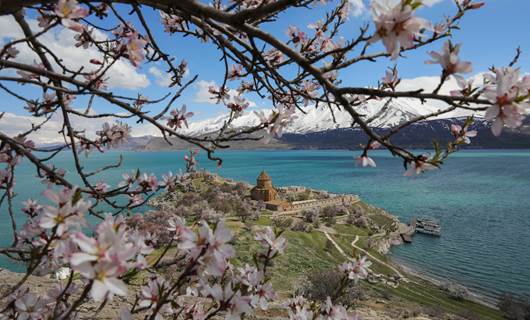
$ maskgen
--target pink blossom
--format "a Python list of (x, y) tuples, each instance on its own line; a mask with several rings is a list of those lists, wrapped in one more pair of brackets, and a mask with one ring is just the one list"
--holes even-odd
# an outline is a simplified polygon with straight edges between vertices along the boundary
[(245, 266), (243, 267), (239, 267), (238, 270), (239, 273), (238, 278), (239, 282), (251, 288), (253, 288), (259, 285), (262, 279), (262, 273), (259, 272), (256, 267), (245, 264)]
[(317, 91), (320, 87), (321, 86), (317, 83), (312, 81), (306, 80), (304, 80), (303, 83), (302, 87), (300, 91), (304, 94), (304, 104), (306, 107), (309, 103), (311, 98), (314, 98), (318, 96), (318, 91)]
[(178, 246), (181, 248), (187, 249), (195, 245), (192, 243), (196, 240), (196, 236), (191, 229), (187, 227), (184, 218), (180, 217), (175, 218), (168, 221), (169, 227), (166, 229), (174, 233), (173, 238), (178, 242), (184, 244)]
[(95, 189), (96, 192), (100, 194), (106, 193), (108, 189), (110, 186), (104, 182), (101, 181), (97, 183), (94, 189)]
[(272, 49), (264, 53), (264, 55), (263, 55), (265, 59), (270, 65), (275, 66), (283, 62), (284, 56), (282, 52), (276, 49)]
[(81, 7), (76, 0), (59, 0), (55, 7), (54, 11), (57, 16), (61, 18), (68, 19), (78, 19), (86, 17), (88, 14), (88, 10)]
[(17, 50), (15, 46), (11, 46), (7, 48), (5, 52), (5, 58), (6, 60), (12, 58), (16, 58), (19, 52), (19, 50)]
[(369, 149), (377, 149), (381, 147), (381, 143), (380, 143), (377, 141), (372, 141), (369, 145)]
[(233, 100), (234, 101), (227, 103), (227, 107), (234, 112), (235, 116), (237, 117), (249, 106), (249, 102), (243, 97), (240, 95), (236, 95)]
[(205, 320), (207, 315), (204, 310), (204, 306), (203, 305), (199, 303), (195, 303), (195, 304), (187, 306), (184, 310), (183, 313), (183, 318), (186, 319), (201, 320)]
[(354, 314), (349, 314), (346, 309), (346, 308), (340, 305), (333, 305), (329, 296), (321, 308), (321, 315), (317, 318), (320, 320), (358, 320), (357, 316)]
[(232, 80), (241, 77), (243, 68), (243, 66), (238, 64), (236, 65), (232, 65), (227, 76), (227, 79)]
[(228, 243), (232, 238), (232, 234), (222, 221), (216, 225), (214, 232), (205, 221), (202, 221), (197, 234), (188, 232), (182, 221), (173, 221), (177, 224), (173, 227), (177, 232), (175, 236), (179, 238), (179, 248), (188, 251), (190, 259), (197, 259), (202, 255), (199, 262), (203, 266), (206, 273), (215, 276), (221, 276), (228, 266), (228, 259), (232, 257), (235, 253), (233, 247)]
[(313, 319), (313, 313), (308, 306), (308, 304), (305, 298), (301, 296), (297, 296), (288, 300), (285, 304), (285, 307), (287, 307), (290, 319), (303, 320), (309, 320)]
[(398, 76), (398, 72), (396, 67), (392, 68), (388, 68), (385, 73), (385, 75), (382, 80), (382, 84), (389, 86), (390, 88), (394, 88), (399, 84), (400, 80)]
[(38, 204), (38, 202), (34, 200), (30, 199), (29, 199), (24, 202), (23, 203), (24, 207), (23, 205), (22, 211), (30, 216), (34, 216), (39, 213), (42, 209), (42, 206)]
[(375, 161), (371, 158), (365, 155), (363, 155), (358, 157), (357, 158), (357, 165), (363, 167), (371, 166), (372, 167), (376, 167), (376, 165)]
[(172, 128), (182, 128), (182, 124), (183, 125), (187, 128), (188, 128), (188, 124), (187, 119), (193, 116), (195, 114), (192, 112), (187, 112), (187, 106), (183, 105), (180, 110), (175, 109), (170, 112), (171, 117), (166, 117), (164, 118), (168, 120), (166, 125)]
[(4, 185), (8, 185), (11, 178), (11, 173), (9, 170), (5, 169), (0, 169), (0, 187), (2, 187)]
[(158, 186), (159, 186), (157, 178), (154, 174), (147, 175), (146, 173), (145, 173), (138, 178), (138, 185), (140, 186), (142, 191), (144, 191), (149, 190), (154, 191), (158, 190)]
[(241, 319), (241, 316), (251, 311), (251, 298), (248, 296), (243, 296), (239, 290), (235, 292), (232, 288), (232, 283), (227, 283), (223, 289), (218, 283), (210, 287), (209, 285), (205, 285), (201, 292), (201, 294), (205, 297), (211, 298), (215, 301), (222, 303), (226, 308), (226, 312), (225, 319), (233, 320), (237, 320)]
[(138, 96), (135, 102), (134, 103), (136, 109), (140, 110), (143, 106), (145, 104), (149, 102), (149, 99), (146, 97), (140, 94), (138, 94)]
[(350, 262), (346, 262), (339, 266), (339, 270), (347, 275), (348, 279), (353, 280), (356, 282), (361, 279), (365, 279), (368, 275), (368, 269), (372, 263), (366, 260), (366, 256), (356, 260), (354, 259)]
[(141, 289), (141, 295), (139, 303), (139, 307), (154, 307), (158, 303), (160, 299), (160, 295), (163, 291), (163, 290), (167, 289), (167, 283), (164, 279), (157, 277), (151, 278), (148, 282), (147, 286), (143, 286)]
[[(74, 31), (79, 32), (83, 32), (85, 29), (85, 27), (75, 20), (83, 18), (87, 16), (89, 12), (88, 10), (80, 6), (76, 0), (59, 0), (55, 7), (54, 11), (57, 16), (61, 19), (64, 26)], [(46, 24), (42, 21), (43, 25)]]
[(213, 97), (209, 99), (217, 101), (214, 103), (225, 102), (230, 97), (229, 92), (227, 88), (220, 88), (214, 85), (212, 85), (208, 87), (208, 91)]
[(162, 176), (162, 180), (163, 182), (162, 184), (166, 189), (171, 190), (175, 189), (177, 182), (177, 176), (174, 176), (172, 172), (170, 172), (167, 174)]
[(270, 226), (266, 226), (264, 231), (260, 231), (255, 234), (255, 240), (259, 241), (266, 248), (271, 250), (271, 254), (273, 255), (277, 253), (283, 254), (284, 250), (285, 250), (286, 242), (285, 238), (281, 237), (276, 237), (273, 230)]
[(119, 184), (120, 187), (127, 186), (127, 187), (131, 186), (136, 182), (139, 175), (139, 173), (137, 170), (133, 170), (131, 174), (127, 173), (123, 173), (122, 175), (122, 179), (123, 179)]
[(438, 23), (434, 26), (433, 30), (435, 34), (439, 35), (446, 32), (448, 27), (447, 23)]
[(273, 300), (277, 298), (277, 296), (270, 282), (267, 283), (258, 285), (253, 292), (255, 292), (252, 296), (252, 306), (261, 308), (263, 310), (268, 310), (268, 303)]
[(246, 314), (252, 310), (251, 305), (251, 298), (247, 296), (243, 296), (238, 290), (232, 297), (228, 302), (227, 311), (225, 318), (227, 320), (238, 320), (242, 319), (242, 315)]
[(105, 84), (105, 80), (99, 75), (95, 73), (90, 73), (92, 74), (84, 75), (84, 77), (88, 82), (89, 85), (93, 88), (97, 90), (103, 90), (107, 89), (107, 85)]
[(72, 239), (79, 247), (80, 251), (73, 254), (70, 260), (71, 267), (85, 278), (93, 280), (93, 285), (90, 293), (92, 298), (98, 302), (106, 298), (112, 298), (113, 294), (123, 295), (127, 295), (127, 287), (119, 277), (134, 266), (133, 259), (140, 253), (138, 244), (129, 240), (130, 236), (124, 223), (123, 218), (114, 218), (109, 214), (102, 223), (97, 226), (95, 238), (89, 237), (80, 232), (75, 234)]
[(28, 292), (21, 297), (15, 300), (15, 307), (19, 313), (17, 319), (41, 320), (45, 319), (46, 307), (44, 299), (43, 299), (34, 293)]
[(46, 28), (50, 25), (52, 20), (53, 20), (53, 17), (48, 15), (42, 14), (37, 18), (38, 23), (39, 21), (38, 26), (42, 28)]
[(56, 241), (55, 247), (53, 251), (53, 257), (59, 265), (68, 265), (74, 253), (78, 251), (77, 245), (73, 242), (71, 238)]
[(253, 90), (254, 86), (252, 83), (246, 81), (242, 81), (238, 89), (237, 90), (239, 94), (243, 94), (244, 92), (248, 92)]
[(461, 44), (453, 45), (449, 39), (444, 44), (440, 53), (432, 51), (429, 53), (433, 59), (425, 62), (428, 64), (440, 64), (442, 67), (445, 75), (450, 75), (462, 73), (468, 73), (472, 71), (472, 67), (471, 62), (467, 61), (460, 61), (459, 54)]
[(476, 130), (472, 130), (468, 131), (468, 126), (464, 126), (464, 128), (463, 128), (459, 125), (455, 124), (451, 124), (451, 133), (455, 136), (456, 140), (457, 143), (461, 143), (470, 144), (470, 138), (475, 137), (476, 137), (478, 133)]
[(465, 80), (463, 77), (456, 77), (456, 81), (459, 88), (459, 90), (451, 90), (450, 92), (451, 96), (468, 96), (472, 94), (474, 90), (473, 85), (474, 79)]
[(23, 226), (21, 230), (17, 234), (17, 238), (25, 241), (32, 244), (37, 247), (43, 245), (47, 242), (45, 232), (45, 230), (38, 225), (40, 221), (36, 218), (29, 218)]
[(164, 31), (170, 33), (174, 33), (179, 31), (183, 31), (187, 29), (186, 24), (182, 17), (181, 17), (177, 15), (170, 15), (162, 11), (160, 11), (160, 15), (162, 23), (164, 26)]
[(196, 156), (198, 154), (198, 150), (191, 150), (190, 148), (189, 153), (189, 154), (184, 156), (184, 159), (186, 163), (186, 172), (195, 172), (196, 170), (197, 161)]
[(412, 162), (409, 166), (409, 167), (404, 174), (404, 176), (411, 176), (418, 175), (426, 171), (437, 169), (438, 168), (434, 165), (428, 162), (428, 157), (426, 156), (420, 156), (420, 157), (413, 161)]
[(135, 194), (133, 195), (129, 195), (129, 202), (128, 207), (134, 207), (140, 205), (144, 202), (144, 198), (139, 194)]
[(118, 121), (111, 126), (108, 122), (103, 124), (102, 130), (98, 131), (97, 134), (100, 137), (98, 142), (103, 145), (107, 145), (110, 147), (115, 147), (119, 145), (127, 140), (129, 136), (131, 128), (125, 123), (124, 123)]
[(484, 4), (484, 2), (474, 2), (473, 4), (472, 0), (459, 0), (460, 5), (467, 9), (475, 10), (481, 8)]
[(60, 192), (56, 193), (49, 189), (46, 190), (42, 193), (56, 205), (52, 206), (46, 206), (43, 211), (40, 221), (40, 227), (49, 229), (56, 228), (56, 233), (60, 236), (67, 230), (71, 228), (78, 228), (85, 224), (83, 216), (86, 211), (91, 207), (91, 203), (87, 202), (82, 199), (76, 199), (76, 189), (63, 188)]
[(130, 61), (132, 65), (136, 67), (140, 65), (145, 58), (145, 47), (148, 42), (136, 32), (132, 32), (128, 37), (128, 40), (126, 46), (128, 56)]
[(494, 135), (499, 136), (504, 125), (511, 128), (516, 128), (521, 126), (524, 118), (524, 113), (526, 113), (528, 108), (528, 102), (524, 101), (528, 99), (528, 89), (526, 80), (520, 81), (519, 76), (519, 69), (509, 67), (503, 68), (495, 69), (495, 76), (489, 74), (486, 77), (490, 84), (486, 85), (484, 95), (492, 104), (486, 111), (485, 116), (485, 120), (494, 120), (491, 128)]
[(267, 143), (272, 136), (278, 138), (282, 137), (283, 129), (292, 123), (297, 117), (294, 113), (296, 109), (287, 107), (282, 104), (278, 106), (276, 110), (275, 110), (267, 117), (262, 110), (254, 113), (259, 117), (262, 124), (265, 124), (268, 129), (268, 134), (269, 136), (265, 138)]
[(295, 46), (295, 47), (299, 45), (302, 46), (308, 41), (307, 35), (303, 32), (298, 29), (298, 27), (294, 26), (289, 26), (288, 29), (287, 33)]
[[(78, 271), (83, 275), (88, 276), (89, 278), (93, 277), (94, 281), (90, 293), (91, 297), (96, 301), (101, 301), (107, 298), (111, 299), (115, 294), (123, 296), (127, 295), (128, 290), (126, 284), (122, 280), (118, 279), (117, 267), (108, 262), (102, 262), (97, 264), (92, 269), (84, 269), (78, 266)], [(87, 273), (87, 270), (91, 270), (92, 273)]]
[(431, 28), (430, 22), (424, 19), (412, 16), (414, 9), (408, 4), (405, 5), (400, 1), (393, 6), (387, 1), (380, 0), (374, 0), (371, 7), (373, 20), (376, 26), (376, 34), (368, 41), (375, 42), (381, 39), (387, 51), (395, 61), (398, 57), (401, 46), (405, 49), (411, 48), (414, 44), (414, 40), (422, 34), (422, 30)]
[(199, 235), (197, 245), (197, 249), (201, 244), (201, 239), (206, 239), (208, 245), (206, 254), (202, 262), (206, 266), (205, 271), (209, 274), (215, 276), (219, 276), (223, 274), (228, 264), (228, 259), (235, 255), (235, 251), (232, 246), (228, 243), (232, 238), (232, 233), (221, 220), (216, 226), (215, 231), (211, 230), (206, 222), (202, 222), (199, 231)]

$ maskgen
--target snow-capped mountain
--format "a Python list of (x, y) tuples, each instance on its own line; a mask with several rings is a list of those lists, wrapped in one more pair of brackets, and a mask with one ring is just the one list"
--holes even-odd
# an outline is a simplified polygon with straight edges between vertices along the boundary
[[(418, 116), (427, 114), (438, 111), (441, 108), (447, 108), (447, 105), (440, 103), (435, 103), (423, 104), (416, 99), (401, 99), (392, 101), (386, 108), (384, 101), (370, 101), (362, 106), (356, 107), (357, 112), (364, 116), (365, 119), (369, 119), (375, 116), (373, 121), (369, 124), (373, 127), (385, 128), (394, 126)], [(352, 118), (346, 111), (333, 109), (335, 121), (329, 108), (319, 107), (305, 107), (304, 112), (296, 111), (296, 119), (283, 131), (287, 133), (292, 133), (303, 134), (351, 127)], [(224, 124), (227, 119), (228, 115), (223, 115), (208, 119), (199, 121), (191, 121), (188, 128), (182, 129), (183, 133), (194, 135), (200, 135), (213, 132), (219, 130)], [(259, 117), (253, 112), (247, 112), (233, 121), (233, 127), (240, 128), (254, 126), (260, 123)], [(465, 111), (454, 111), (438, 117), (437, 119), (460, 117), (468, 115)], [(271, 110), (263, 110), (267, 115)]]

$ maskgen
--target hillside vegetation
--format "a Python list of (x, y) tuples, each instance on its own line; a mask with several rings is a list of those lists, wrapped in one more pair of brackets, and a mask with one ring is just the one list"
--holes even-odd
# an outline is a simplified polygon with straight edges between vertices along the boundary
[[(198, 176), (192, 186), (194, 197), (185, 192), (161, 195), (152, 203), (161, 208), (178, 208), (191, 198), (201, 198), (202, 202), (194, 202), (197, 218), (216, 219), (224, 218), (234, 234), (233, 242), (239, 255), (232, 261), (235, 266), (243, 266), (247, 263), (252, 264), (251, 260), (258, 248), (258, 244), (253, 237), (253, 231), (269, 226), (281, 229), (288, 243), (285, 254), (276, 259), (272, 268), (272, 281), (281, 298), (287, 298), (303, 288), (309, 275), (317, 273), (334, 272), (339, 264), (345, 262), (348, 258), (369, 254), (369, 259), (372, 263), (372, 281), (364, 281), (360, 283), (354, 306), (364, 314), (377, 314), (374, 319), (394, 319), (415, 317), (421, 315), (433, 319), (503, 319), (500, 312), (487, 306), (466, 300), (429, 282), (407, 274), (384, 255), (391, 243), (396, 243), (399, 237), (396, 237), (397, 219), (381, 209), (360, 201), (347, 208), (341, 207), (324, 208), (315, 212), (307, 212), (285, 216), (255, 207), (252, 215), (242, 215), (239, 210), (248, 210), (253, 205), (247, 196), (251, 186), (212, 176)], [(225, 204), (216, 215), (212, 215), (211, 207), (219, 209), (217, 200)], [(282, 310), (278, 306), (270, 311), (269, 315), (282, 315)], [(223, 196), (215, 196), (215, 192), (221, 192)], [(187, 219), (193, 219), (190, 210)], [(204, 216), (204, 212), (209, 212), (211, 216)], [(143, 218), (149, 220), (149, 213)], [(351, 246), (355, 240), (355, 247)], [(407, 279), (401, 279), (400, 275)]]

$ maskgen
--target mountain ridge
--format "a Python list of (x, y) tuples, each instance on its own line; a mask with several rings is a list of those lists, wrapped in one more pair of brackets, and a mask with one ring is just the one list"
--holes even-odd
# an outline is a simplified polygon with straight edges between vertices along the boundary
[[(430, 114), (438, 111), (446, 106), (439, 103), (423, 104), (415, 99), (403, 98), (405, 99), (395, 100), (388, 104), (382, 100), (372, 100), (363, 105), (356, 107), (357, 112), (362, 115), (365, 119), (374, 119), (370, 122), (370, 126), (380, 128), (395, 126), (419, 116)], [(329, 108), (309, 106), (296, 112), (296, 118), (283, 131), (287, 133), (303, 134), (341, 128), (350, 128), (352, 124), (352, 119), (349, 113), (335, 108), (332, 113)], [(212, 133), (220, 129), (228, 118), (228, 114), (198, 121), (191, 122), (188, 128), (179, 129), (181, 133), (196, 136)], [(261, 122), (259, 116), (254, 112), (247, 112), (234, 120), (232, 124), (233, 128), (246, 128), (258, 125)], [(462, 110), (450, 112), (439, 116), (435, 119), (440, 119), (460, 117), (471, 115), (470, 111)], [(270, 114), (270, 109), (261, 110), (266, 114)]]
[[(305, 133), (284, 133), (280, 139), (273, 139), (267, 144), (262, 141), (236, 141), (229, 143), (231, 150), (242, 150), (309, 149), (345, 149), (352, 150), (361, 148), (361, 144), (367, 144), (368, 136), (360, 128), (339, 128)], [(390, 140), (395, 144), (408, 148), (416, 148), (420, 149), (431, 148), (434, 140), (443, 144), (453, 139), (450, 130), (452, 124), (463, 124), (465, 118), (451, 118), (447, 119), (427, 120), (412, 124), (394, 135)], [(473, 149), (515, 149), (530, 148), (530, 121), (526, 120), (521, 128), (515, 129), (505, 128), (502, 135), (496, 138), (491, 132), (490, 124), (482, 119), (476, 119), (471, 126), (471, 130), (477, 130), (478, 134), (466, 148)], [(180, 150), (190, 148), (190, 144), (175, 138), (171, 138), (172, 145), (168, 144), (162, 137), (132, 137), (127, 144), (119, 148), (123, 150), (143, 151)], [(390, 128), (372, 128), (379, 134), (385, 134)], [(259, 132), (252, 137), (261, 136)]]

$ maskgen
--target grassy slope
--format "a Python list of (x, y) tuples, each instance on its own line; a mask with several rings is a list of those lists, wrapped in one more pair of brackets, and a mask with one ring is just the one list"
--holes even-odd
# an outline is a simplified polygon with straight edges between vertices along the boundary
[[(428, 306), (439, 307), (448, 312), (459, 314), (466, 310), (470, 310), (481, 317), (481, 319), (503, 319), (502, 314), (497, 310), (469, 301), (457, 301), (451, 298), (447, 293), (428, 282), (422, 279), (415, 277), (409, 275), (410, 283), (404, 283), (397, 288), (390, 288), (385, 286), (379, 285), (372, 286), (376, 292), (383, 292), (388, 289), (392, 296), (398, 297), (408, 301), (414, 302), (424, 306)], [(355, 232), (359, 228), (343, 225), (336, 228), (341, 230), (341, 234), (333, 236), (334, 240), (338, 243), (345, 252), (352, 252), (352, 248), (350, 244), (354, 237)], [(390, 269), (383, 265), (374, 262), (372, 270), (379, 273), (392, 275), (393, 273)], [(363, 246), (361, 237), (357, 244), (367, 250), (373, 255), (385, 262), (390, 262), (387, 256), (382, 255)], [(344, 236), (348, 229), (351, 229), (352, 236)]]
[[(310, 233), (286, 231), (283, 236), (289, 241), (285, 254), (277, 259), (273, 268), (273, 285), (283, 298), (288, 296), (302, 277), (312, 270), (320, 270), (334, 268), (346, 259), (333, 247), (326, 246), (326, 239), (323, 233), (316, 231)], [(471, 311), (482, 319), (503, 319), (500, 312), (482, 305), (467, 301), (457, 301), (453, 299), (445, 292), (431, 284), (419, 278), (409, 277), (414, 283), (401, 284), (398, 288), (392, 288), (382, 285), (375, 285), (363, 284), (370, 296), (392, 296), (391, 305), (431, 307), (455, 314), (461, 314), (465, 311)], [(241, 222), (233, 221), (229, 223), (235, 234), (235, 244), (237, 248), (238, 256), (234, 263), (237, 264), (252, 263), (252, 257), (258, 248), (257, 243), (253, 240), (252, 233), (244, 227)], [(346, 253), (356, 255), (350, 244), (357, 234), (361, 237), (357, 244), (363, 248), (368, 234), (366, 230), (352, 226), (342, 225), (335, 225), (334, 229), (338, 232), (332, 237)], [(374, 262), (372, 270), (378, 273), (394, 275), (388, 267)], [(250, 223), (254, 228), (270, 224), (270, 217), (262, 216), (258, 221)], [(387, 257), (376, 252), (369, 252), (386, 263), (390, 261)], [(385, 219), (381, 217), (381, 222)]]

